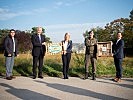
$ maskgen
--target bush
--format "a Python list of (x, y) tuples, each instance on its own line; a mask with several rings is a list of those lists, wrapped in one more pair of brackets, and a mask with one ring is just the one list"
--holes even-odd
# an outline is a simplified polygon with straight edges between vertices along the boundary
[[(62, 64), (61, 55), (46, 55), (44, 62), (45, 65), (43, 67), (43, 74), (54, 77), (62, 77)], [(22, 54), (17, 58), (15, 59), (15, 63), (13, 72), (15, 76), (16, 75), (28, 76), (32, 75), (32, 58), (30, 54), (30, 56), (28, 55)], [(110, 77), (114, 77), (116, 72), (115, 69), (114, 62), (112, 57), (99, 57), (97, 61), (97, 77), (101, 77), (103, 76)], [(84, 77), (85, 70), (84, 63), (84, 55), (82, 54), (72, 54), (72, 58), (70, 64), (69, 72), (69, 76), (82, 77), (80, 78)], [(123, 61), (123, 77), (133, 77), (133, 59), (132, 57), (130, 58), (125, 58)], [(4, 63), (5, 65), (5, 60), (3, 55), (0, 55), (0, 75), (6, 74), (5, 73), (5, 68)], [(90, 64), (89, 69), (90, 74), (92, 74), (91, 71), (92, 68)]]

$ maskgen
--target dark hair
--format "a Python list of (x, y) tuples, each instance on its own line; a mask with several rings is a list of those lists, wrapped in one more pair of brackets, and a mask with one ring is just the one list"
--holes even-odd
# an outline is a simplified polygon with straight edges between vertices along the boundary
[[(11, 29), (9, 35), (8, 35), (11, 39), (11, 34), (10, 36), (11, 31), (17, 32), (13, 29)], [(16, 34), (15, 33), (14, 38), (16, 38)]]
[(94, 31), (89, 31), (88, 34), (89, 34)]
[(118, 33), (116, 34), (121, 33), (122, 36), (122, 32), (116, 32)]
[(12, 31), (16, 32), (15, 31), (14, 29), (11, 29), (10, 32)]

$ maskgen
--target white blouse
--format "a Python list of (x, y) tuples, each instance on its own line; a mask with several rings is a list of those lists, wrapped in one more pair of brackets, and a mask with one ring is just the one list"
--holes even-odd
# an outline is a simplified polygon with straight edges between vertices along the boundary
[(64, 46), (64, 50), (67, 50), (68, 42), (69, 41), (65, 41)]

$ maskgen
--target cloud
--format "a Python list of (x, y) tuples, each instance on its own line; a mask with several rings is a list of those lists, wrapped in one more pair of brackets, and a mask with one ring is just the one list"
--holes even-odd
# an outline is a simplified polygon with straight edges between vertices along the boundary
[(60, 8), (62, 6), (73, 6), (79, 4), (83, 2), (86, 2), (88, 0), (60, 0), (62, 1), (55, 2), (55, 7), (53, 8)]
[(100, 27), (104, 27), (106, 25), (106, 21), (105, 23), (90, 23), (76, 24), (63, 24), (51, 25), (45, 26), (46, 31), (46, 35), (50, 37), (50, 39), (54, 42), (60, 42), (61, 40), (62, 39), (63, 39), (65, 33), (68, 32), (71, 34), (71, 39), (72, 39), (74, 43), (82, 43), (84, 40), (83, 34), (87, 29), (88, 31), (91, 30), (93, 28), (95, 28), (99, 26)]
[(51, 11), (45, 8), (38, 8), (36, 9), (35, 9), (31, 12), (40, 13), (46, 12)]
[(47, 12), (50, 11), (45, 8), (40, 8), (34, 9), (30, 11), (27, 11), (15, 12), (10, 11), (12, 10), (0, 8), (0, 20), (7, 20), (18, 16), (27, 15), (31, 15), (44, 12)]
[(55, 3), (57, 4), (55, 5), (59, 6), (63, 5), (63, 2), (60, 1)]
[(4, 20), (12, 18), (16, 16), (18, 15), (15, 13), (9, 12), (9, 10), (7, 9), (0, 8), (0, 20)]

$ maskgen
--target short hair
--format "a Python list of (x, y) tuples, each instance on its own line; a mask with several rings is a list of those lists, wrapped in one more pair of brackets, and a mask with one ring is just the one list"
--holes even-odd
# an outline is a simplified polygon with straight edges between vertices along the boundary
[(89, 34), (94, 31), (89, 31), (88, 34)]
[(120, 33), (122, 34), (122, 32), (117, 32), (117, 34)]
[(12, 28), (10, 31), (10, 34), (12, 30), (13, 31), (15, 32), (14, 28), (13, 30)]
[(41, 28), (42, 30), (43, 28), (39, 26), (38, 28), (37, 26), (37, 30)]

